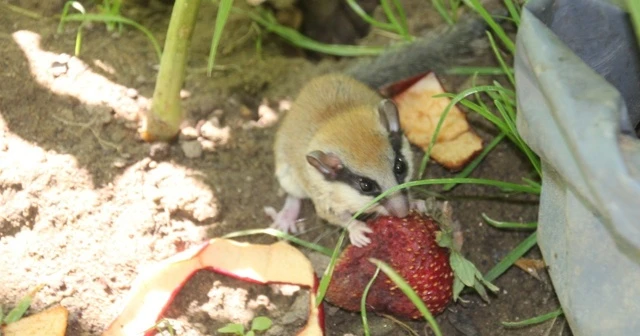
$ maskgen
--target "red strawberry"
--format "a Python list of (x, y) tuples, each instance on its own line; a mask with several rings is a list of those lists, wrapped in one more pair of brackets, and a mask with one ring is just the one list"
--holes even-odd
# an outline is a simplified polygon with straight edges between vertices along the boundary
[[(454, 278), (449, 262), (449, 250), (436, 244), (436, 232), (440, 229), (433, 220), (412, 212), (406, 219), (386, 216), (377, 217), (367, 223), (374, 232), (367, 235), (373, 241), (361, 249), (351, 245), (344, 250), (336, 266), (326, 297), (328, 301), (338, 306), (351, 311), (359, 311), (361, 298), (365, 287), (375, 273), (376, 266), (367, 259), (375, 258), (386, 262), (400, 274), (418, 294), (425, 303), (432, 314), (442, 313), (452, 298), (452, 286)], [(368, 310), (408, 318), (418, 318), (422, 315), (409, 300), (384, 273), (380, 272), (369, 292), (367, 300)]]

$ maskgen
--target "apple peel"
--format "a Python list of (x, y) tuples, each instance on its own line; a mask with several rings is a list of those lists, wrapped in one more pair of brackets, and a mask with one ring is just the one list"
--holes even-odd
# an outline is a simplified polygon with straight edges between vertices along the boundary
[[(427, 151), (439, 121), (447, 106), (452, 101), (447, 97), (432, 97), (445, 92), (436, 74), (432, 72), (420, 77), (412, 77), (400, 84), (395, 84), (387, 89), (386, 93), (391, 94), (398, 107), (399, 111), (401, 126), (409, 141)], [(464, 113), (457, 106), (453, 106), (444, 120), (430, 154), (434, 160), (448, 169), (457, 170), (461, 168), (483, 149), (483, 141), (471, 128)]]
[(68, 316), (68, 310), (64, 307), (60, 305), (57, 305), (48, 309), (32, 315), (23, 318), (0, 328), (0, 334), (7, 336), (35, 335), (46, 336), (64, 336), (66, 332)]
[(217, 238), (179, 253), (143, 271), (135, 281), (123, 310), (103, 334), (103, 336), (153, 335), (154, 331), (147, 330), (155, 324), (183, 286), (197, 271), (205, 269), (235, 278), (260, 284), (277, 283), (293, 284), (310, 289), (310, 313), (306, 326), (297, 334), (303, 336), (323, 335), (324, 325), (322, 306), (316, 307), (315, 301), (318, 282), (310, 261), (298, 250), (285, 242), (279, 242), (269, 245), (248, 244), (226, 239)]

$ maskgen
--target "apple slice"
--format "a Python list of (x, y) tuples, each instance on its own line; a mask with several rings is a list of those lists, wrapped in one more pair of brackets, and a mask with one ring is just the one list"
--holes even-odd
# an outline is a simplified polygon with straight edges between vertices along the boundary
[(5, 336), (22, 336), (29, 335), (52, 336), (64, 336), (66, 331), (68, 315), (68, 311), (65, 307), (58, 305), (41, 312), (23, 318), (15, 322), (9, 324), (1, 328), (1, 334)]
[(187, 280), (197, 271), (205, 269), (238, 279), (261, 284), (276, 283), (293, 284), (310, 289), (310, 314), (305, 326), (297, 335), (312, 336), (323, 335), (324, 325), (322, 306), (317, 307), (315, 301), (318, 281), (310, 262), (299, 250), (284, 242), (279, 242), (269, 245), (248, 244), (225, 239), (213, 239), (203, 244), (189, 249), (143, 271), (136, 280), (133, 285), (124, 309), (102, 336), (118, 336), (151, 335), (154, 331), (146, 331), (157, 322)]
[[(386, 88), (383, 92), (392, 95), (399, 108), (401, 126), (409, 141), (426, 151), (428, 148), (439, 121), (444, 111), (451, 100), (446, 97), (432, 97), (445, 92), (434, 72), (418, 77), (414, 77)], [(470, 127), (464, 113), (454, 105), (447, 115), (442, 125), (431, 152), (431, 157), (438, 163), (451, 170), (458, 170), (483, 149), (483, 141)]]

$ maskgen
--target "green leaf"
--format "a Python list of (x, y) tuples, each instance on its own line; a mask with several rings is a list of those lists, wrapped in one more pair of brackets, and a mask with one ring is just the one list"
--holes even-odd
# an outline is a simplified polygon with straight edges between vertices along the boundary
[(248, 331), (245, 335), (246, 336), (254, 336), (255, 334), (256, 333), (252, 330)]
[(17, 304), (15, 308), (10, 311), (5, 317), (4, 322), (8, 324), (15, 322), (21, 319), (24, 315), (30, 306), (33, 298), (31, 295), (27, 295)]
[(484, 301), (489, 302), (489, 298), (484, 286), (479, 281), (475, 281), (473, 287), (479, 295)]
[(505, 272), (509, 268), (515, 263), (515, 261), (521, 257), (534, 246), (536, 245), (537, 241), (537, 232), (534, 232), (509, 253), (509, 254), (489, 271), (485, 274), (484, 278), (488, 281), (493, 281)]
[(453, 287), (453, 297), (454, 301), (457, 301), (459, 299), (459, 295), (465, 287), (461, 280), (457, 277), (454, 278)]
[(324, 247), (301, 239), (297, 237), (288, 234), (282, 231), (272, 228), (267, 228), (265, 229), (254, 229), (238, 231), (232, 232), (223, 236), (222, 238), (232, 238), (251, 235), (262, 234), (270, 235), (279, 238), (284, 239), (307, 248), (318, 252), (328, 256), (332, 256), (333, 250)]
[(535, 222), (527, 223), (507, 222), (494, 220), (489, 217), (484, 213), (480, 214), (486, 222), (492, 226), (502, 229), (537, 229), (537, 223)]
[(251, 330), (260, 331), (264, 331), (268, 329), (272, 326), (272, 320), (269, 318), (265, 316), (259, 316), (255, 318), (252, 320)]
[(564, 314), (561, 308), (554, 311), (538, 316), (528, 319), (522, 321), (514, 322), (502, 322), (502, 325), (508, 328), (515, 328), (529, 326), (534, 324), (538, 324), (559, 316)]
[(242, 324), (236, 323), (230, 323), (223, 327), (218, 329), (217, 332), (222, 333), (229, 333), (237, 335), (244, 335), (244, 327)]
[(211, 43), (207, 66), (208, 76), (211, 76), (215, 62), (215, 58), (217, 53), (217, 49), (226, 23), (232, 6), (233, 4), (233, 0), (221, 0), (218, 8), (217, 15), (215, 23), (214, 32)]
[(61, 22), (75, 21), (84, 22), (90, 22), (92, 21), (108, 23), (109, 22), (114, 22), (126, 24), (132, 26), (142, 32), (149, 40), (153, 46), (156, 52), (158, 58), (160, 61), (162, 52), (159, 44), (152, 33), (145, 27), (130, 19), (120, 16), (108, 14), (71, 14), (61, 18)]
[(449, 249), (453, 248), (453, 241), (452, 236), (450, 232), (448, 233), (442, 231), (438, 231), (437, 233), (436, 231), (436, 243), (441, 247), (449, 248)]
[(464, 285), (471, 287), (475, 284), (475, 275), (476, 269), (474, 265), (469, 261), (464, 258), (458, 253), (452, 251), (450, 258), (450, 263), (456, 277), (460, 279)]

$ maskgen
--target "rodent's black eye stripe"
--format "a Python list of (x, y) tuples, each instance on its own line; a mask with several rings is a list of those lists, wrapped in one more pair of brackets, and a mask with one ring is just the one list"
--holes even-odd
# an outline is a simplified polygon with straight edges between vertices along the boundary
[(344, 167), (338, 171), (335, 179), (333, 180), (349, 185), (360, 193), (364, 195), (375, 197), (381, 194), (381, 188), (377, 182), (369, 178), (355, 174), (345, 167)]

